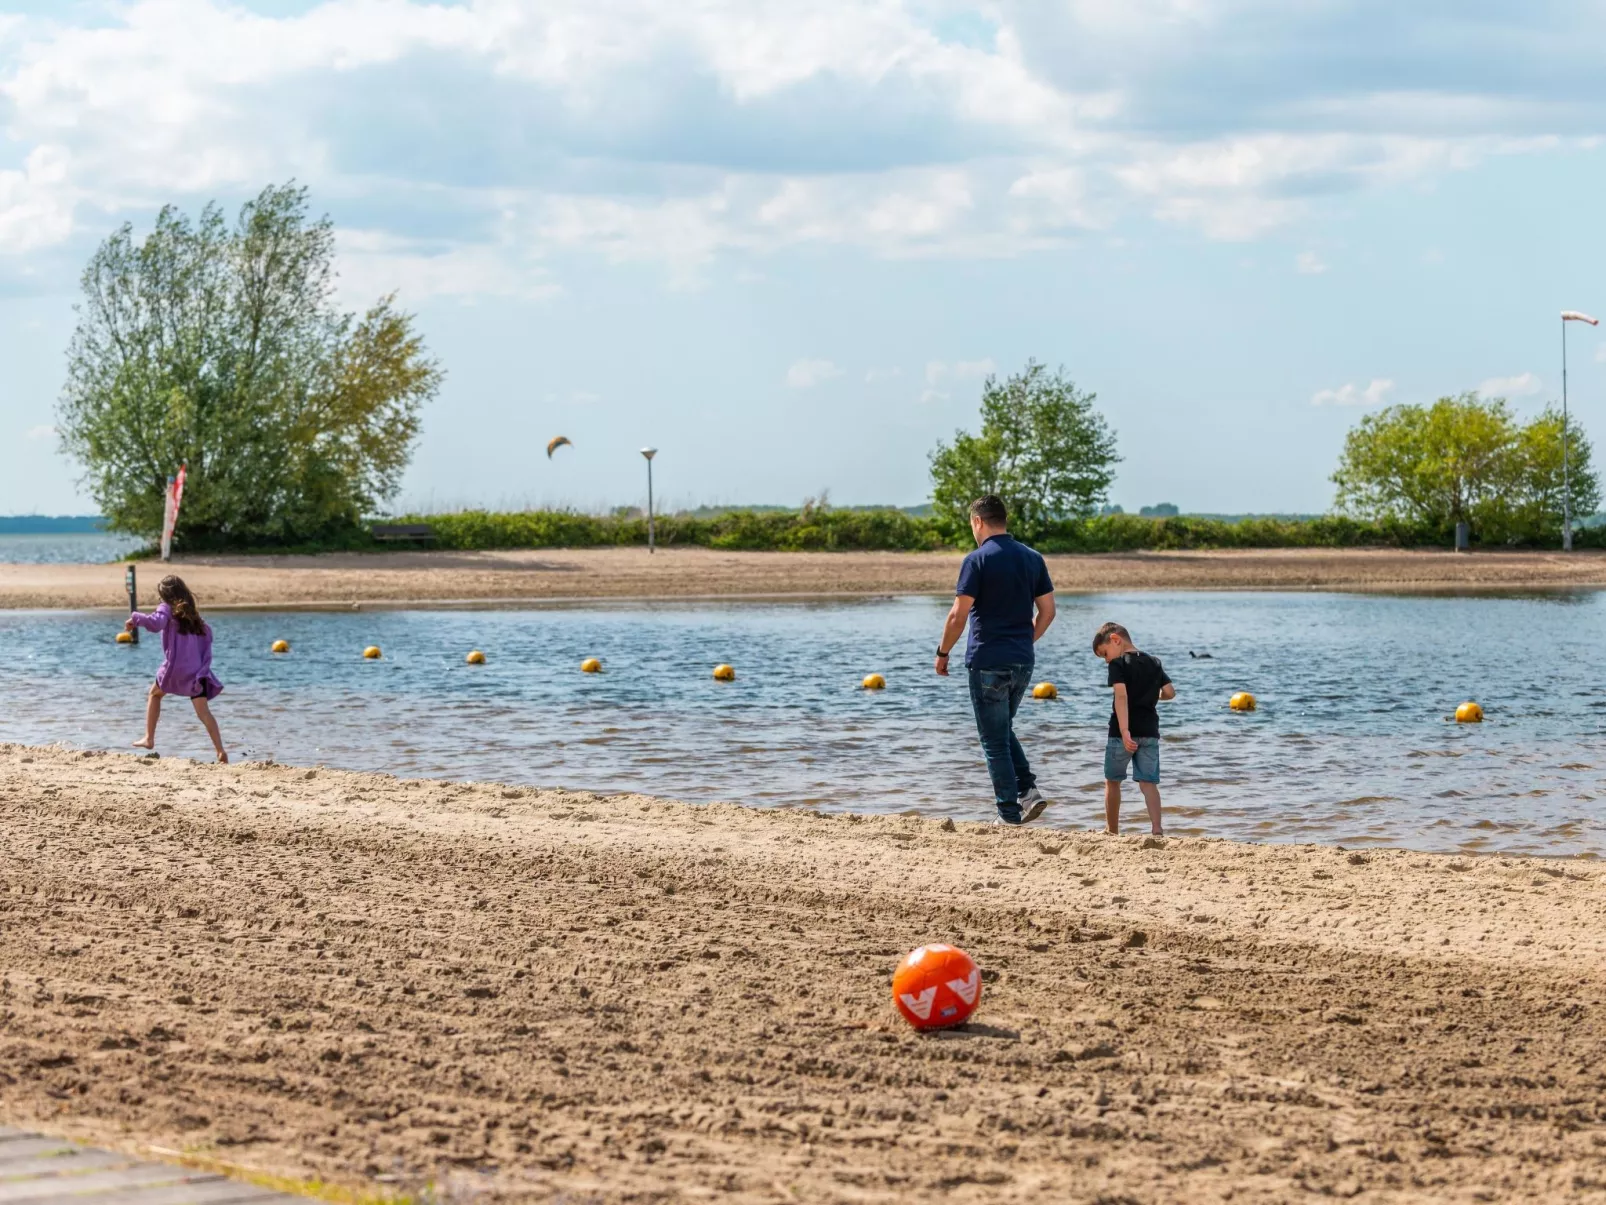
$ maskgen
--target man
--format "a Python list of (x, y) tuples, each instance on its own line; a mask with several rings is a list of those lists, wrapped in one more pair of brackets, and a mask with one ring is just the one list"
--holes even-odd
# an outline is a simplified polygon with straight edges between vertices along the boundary
[(1106, 831), (1118, 834), (1122, 787), (1129, 765), (1145, 801), (1154, 837), (1164, 835), (1159, 787), (1160, 775), (1160, 735), (1157, 702), (1175, 698), (1176, 690), (1158, 659), (1135, 648), (1127, 629), (1111, 621), (1101, 626), (1093, 637), (1093, 652), (1108, 664), (1107, 683), (1114, 691), (1104, 762)]
[(950, 653), (968, 622), (969, 634), (966, 658), (971, 700), (1001, 822), (1016, 826), (1036, 820), (1047, 806), (1012, 726), (1013, 719), (1030, 683), (1035, 645), (1056, 617), (1053, 587), (1042, 555), (1008, 535), (1006, 506), (997, 495), (987, 495), (970, 504), (970, 525), (978, 548), (966, 556), (958, 578), (955, 600), (946, 620), (934, 663), (937, 675), (948, 676)]

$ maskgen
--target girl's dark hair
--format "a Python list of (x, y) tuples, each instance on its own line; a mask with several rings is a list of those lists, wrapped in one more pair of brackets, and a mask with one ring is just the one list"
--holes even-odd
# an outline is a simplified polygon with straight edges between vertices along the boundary
[(179, 631), (184, 634), (196, 636), (205, 635), (207, 628), (200, 615), (195, 598), (182, 579), (169, 575), (158, 584), (157, 591), (159, 598), (168, 604)]

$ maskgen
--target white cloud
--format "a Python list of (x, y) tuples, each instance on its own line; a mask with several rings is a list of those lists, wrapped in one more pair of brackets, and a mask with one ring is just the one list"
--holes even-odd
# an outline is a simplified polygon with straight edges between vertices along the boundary
[(805, 359), (794, 362), (787, 371), (786, 382), (789, 387), (796, 389), (810, 388), (827, 380), (841, 375), (842, 371), (832, 361), (823, 359)]
[(67, 239), (73, 233), (76, 192), (69, 182), (69, 157), (66, 151), (56, 146), (41, 145), (33, 148), (27, 155), (21, 170), (0, 171), (0, 254), (21, 254), (57, 244)]
[(872, 366), (865, 373), (865, 382), (872, 383), (899, 378), (902, 374), (901, 368), (895, 366), (885, 368)]
[(1543, 386), (1542, 379), (1530, 371), (1514, 376), (1486, 379), (1477, 388), (1477, 393), (1488, 398), (1503, 397), (1507, 398), (1531, 396), (1540, 392)]
[(1352, 383), (1346, 384), (1338, 388), (1318, 391), (1311, 399), (1311, 404), (1315, 406), (1333, 405), (1342, 406), (1376, 406), (1385, 404), (1396, 384), (1390, 379), (1374, 379), (1364, 388)]
[(1606, 343), (1602, 343), (1597, 346), (1594, 357), (1595, 362), (1606, 363)]
[(1412, 134), (1291, 132), (1232, 135), (1178, 145), (1165, 143), (1134, 146), (1128, 161), (1114, 166), (1111, 173), (1137, 195), (1149, 199), (1156, 215), (1165, 220), (1196, 226), (1211, 239), (1246, 242), (1305, 215), (1320, 196), (1410, 182), (1472, 167), (1490, 156), (1539, 149), (1535, 142), (1492, 137), (1447, 138)]
[(950, 395), (943, 386), (952, 381), (978, 379), (997, 371), (993, 359), (985, 358), (980, 360), (958, 361), (951, 364), (943, 361), (929, 361), (925, 368), (926, 387), (921, 396), (922, 403), (946, 399)]
[(53, 425), (44, 424), (30, 427), (25, 434), (25, 438), (32, 441), (53, 438), (57, 432)]
[(1296, 269), (1299, 274), (1306, 275), (1319, 275), (1328, 271), (1328, 264), (1323, 261), (1315, 251), (1306, 251), (1299, 253), (1296, 257)]
[[(365, 213), (347, 224), (397, 239), (366, 262), (426, 295), (546, 295), (553, 287), (533, 265), (554, 248), (580, 248), (614, 260), (665, 261), (681, 275), (716, 255), (754, 255), (799, 245), (844, 245), (882, 256), (1020, 254), (1145, 214), (1222, 239), (1251, 239), (1312, 214), (1344, 192), (1428, 183), (1492, 157), (1590, 146), (1602, 105), (1586, 87), (1605, 17), (1429, 6), (1286, 5), (1285, 0), (1073, 0), (1057, 5), (961, 0), (706, 0), (681, 6), (654, 0), (310, 0), (284, 16), (261, 16), (239, 0), (127, 0), (0, 22), (0, 210), (0, 252), (32, 253), (168, 202), (234, 197), (290, 176), (315, 183), (319, 202)], [(1556, 69), (1513, 77), (1504, 33)], [(1384, 41), (1403, 50), (1365, 73), (1338, 68)], [(418, 224), (453, 231), (447, 248), (415, 237)], [(348, 241), (349, 275), (367, 270)]]
[(340, 273), (339, 288), (343, 299), (352, 307), (362, 307), (391, 292), (399, 293), (403, 304), (410, 305), (431, 297), (512, 297), (539, 300), (557, 295), (562, 290), (513, 238), (503, 235), (493, 242), (466, 244), (401, 238), (381, 231), (346, 229), (337, 233)]

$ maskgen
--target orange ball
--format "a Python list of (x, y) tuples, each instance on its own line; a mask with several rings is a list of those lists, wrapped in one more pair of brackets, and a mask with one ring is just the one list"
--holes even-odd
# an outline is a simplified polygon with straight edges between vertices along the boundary
[(957, 1026), (967, 1021), (979, 1003), (981, 994), (981, 972), (969, 955), (955, 947), (940, 943), (920, 947), (910, 952), (894, 972), (892, 988), (894, 1001), (900, 1013), (916, 1030), (931, 1030)]

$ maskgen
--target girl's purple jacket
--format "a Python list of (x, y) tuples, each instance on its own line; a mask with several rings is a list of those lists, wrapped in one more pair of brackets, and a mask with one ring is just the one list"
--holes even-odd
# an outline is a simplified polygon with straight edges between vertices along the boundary
[(164, 602), (151, 614), (133, 613), (131, 618), (137, 626), (148, 631), (161, 633), (164, 653), (164, 660), (156, 675), (156, 685), (163, 693), (185, 697), (203, 697), (210, 700), (222, 692), (223, 686), (211, 672), (212, 634), (209, 625), (200, 636), (182, 633), (173, 619), (169, 605)]

